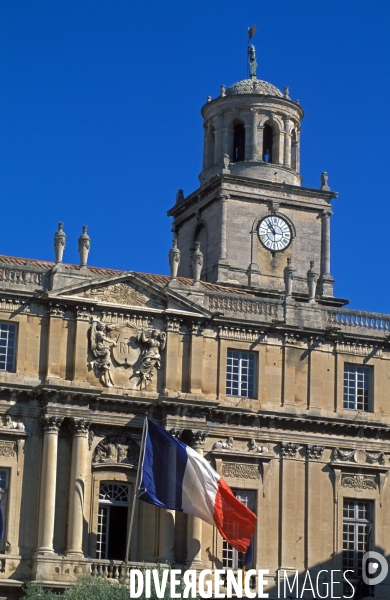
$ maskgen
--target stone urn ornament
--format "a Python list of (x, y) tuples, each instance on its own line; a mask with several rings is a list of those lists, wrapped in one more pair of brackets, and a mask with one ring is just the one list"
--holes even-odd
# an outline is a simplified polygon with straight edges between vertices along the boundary
[(316, 286), (318, 279), (318, 274), (314, 269), (314, 261), (310, 261), (310, 268), (307, 272), (307, 282), (308, 286), (309, 302), (311, 303), (315, 302)]
[(192, 254), (192, 258), (193, 280), (193, 284), (197, 284), (200, 280), (203, 264), (203, 254), (200, 250), (200, 242), (195, 242), (195, 250)]
[(180, 255), (181, 255), (180, 251), (177, 246), (177, 240), (178, 239), (174, 238), (172, 247), (169, 252), (170, 279), (172, 282), (172, 280), (176, 280), (177, 276), (178, 269), (180, 262)]
[(55, 233), (54, 238), (55, 260), (55, 263), (58, 264), (62, 263), (63, 255), (66, 244), (66, 235), (63, 229), (63, 222), (58, 222), (58, 231)]
[(292, 258), (287, 258), (287, 265), (284, 269), (285, 294), (286, 298), (291, 298), (292, 294), (293, 283), (294, 275), (295, 270), (292, 265)]
[(87, 264), (88, 257), (90, 249), (90, 238), (87, 232), (89, 226), (83, 226), (83, 231), (81, 235), (78, 240), (78, 249), (80, 256), (80, 267), (85, 267)]

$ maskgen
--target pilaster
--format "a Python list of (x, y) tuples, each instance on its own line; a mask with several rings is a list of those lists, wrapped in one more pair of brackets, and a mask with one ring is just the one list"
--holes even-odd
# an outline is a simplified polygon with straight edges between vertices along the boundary
[(87, 373), (88, 349), (88, 334), (90, 323), (90, 314), (85, 307), (77, 307), (76, 312), (76, 330), (75, 339), (74, 362), (74, 380), (76, 381), (85, 382)]
[(181, 320), (176, 318), (172, 318), (168, 317), (166, 321), (166, 332), (167, 334), (165, 356), (165, 389), (169, 391), (181, 391), (181, 384), (179, 374), (179, 363), (178, 358), (180, 355), (179, 348), (180, 338), (179, 333)]
[[(202, 520), (199, 518), (192, 515), (187, 515), (187, 555), (186, 564), (188, 568), (200, 570), (205, 568), (203, 563), (201, 554), (202, 546)], [(191, 447), (196, 450), (199, 454), (203, 456), (203, 448), (208, 432), (200, 430), (193, 430), (191, 433)]]

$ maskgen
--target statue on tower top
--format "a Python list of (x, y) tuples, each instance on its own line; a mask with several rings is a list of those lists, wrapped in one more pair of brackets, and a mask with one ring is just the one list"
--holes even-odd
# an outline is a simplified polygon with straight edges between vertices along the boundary
[(250, 74), (251, 79), (256, 79), (256, 74), (257, 64), (255, 52), (255, 48), (253, 44), (250, 44), (248, 47), (249, 64)]

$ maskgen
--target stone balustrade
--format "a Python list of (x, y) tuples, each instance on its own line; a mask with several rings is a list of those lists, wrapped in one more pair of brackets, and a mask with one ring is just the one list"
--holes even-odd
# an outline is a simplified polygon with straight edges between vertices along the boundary
[(131, 570), (136, 569), (144, 570), (145, 569), (169, 568), (169, 565), (152, 563), (138, 562), (130, 562), (126, 564), (123, 561), (117, 560), (91, 559), (91, 574), (93, 575), (104, 576), (110, 579), (128, 578)]
[(43, 281), (43, 275), (41, 272), (26, 270), (11, 268), (13, 269), (4, 268), (4, 267), (0, 269), (0, 281), (19, 284), (24, 285), (36, 285), (41, 286)]
[(282, 307), (281, 303), (269, 301), (265, 301), (250, 297), (242, 298), (234, 295), (230, 296), (223, 295), (223, 296), (208, 294), (208, 308), (212, 311), (228, 313), (237, 313), (241, 315), (247, 314), (255, 317), (259, 315), (261, 321), (272, 321), (279, 318), (279, 307)]
[(341, 310), (339, 311), (328, 311), (327, 318), (327, 324), (345, 330), (362, 329), (367, 330), (367, 334), (378, 334), (382, 336), (390, 333), (390, 315), (387, 315), (379, 313), (371, 313), (362, 311), (346, 310)]

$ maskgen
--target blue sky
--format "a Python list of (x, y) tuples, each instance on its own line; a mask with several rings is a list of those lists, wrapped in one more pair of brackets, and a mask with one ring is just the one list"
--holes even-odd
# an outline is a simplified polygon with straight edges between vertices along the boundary
[(389, 191), (390, 127), (389, 114), (390, 2), (383, 0), (243, 0), (151, 1), (107, 0), (1, 0), (0, 9), (0, 199), (2, 210), (0, 253), (53, 261), (53, 235), (61, 219), (68, 237), (64, 260), (78, 263), (77, 241), (82, 225), (88, 224), (92, 242), (89, 264), (158, 273), (168, 273), (167, 254), (171, 241), (171, 224), (166, 215), (180, 187), (188, 194), (197, 187), (201, 163), (203, 129), (200, 110), (208, 95), (218, 96), (221, 83), (227, 86), (246, 77), (246, 28), (257, 23), (256, 45), (259, 77), (281, 88), (288, 84), (291, 98), (299, 100), (305, 111), (301, 141), (301, 169), (305, 186), (318, 188), (321, 171), (328, 171), (330, 188), (339, 192), (332, 219), (332, 273), (336, 280), (335, 295), (349, 299), (354, 308), (390, 313), (389, 277), (390, 201)]

